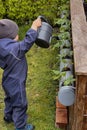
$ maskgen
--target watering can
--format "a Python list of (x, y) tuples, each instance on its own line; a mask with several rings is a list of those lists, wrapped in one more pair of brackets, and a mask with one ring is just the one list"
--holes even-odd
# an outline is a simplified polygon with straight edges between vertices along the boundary
[(52, 36), (53, 28), (52, 27), (48, 22), (44, 16), (38, 16), (38, 18), (40, 18), (42, 22), (41, 28), (40, 26), (37, 31), (38, 33), (37, 39), (36, 39), (35, 43), (39, 46), (43, 48), (48, 48), (50, 45), (51, 40)]
[(75, 88), (71, 86), (62, 86), (59, 90), (58, 94), (58, 98), (59, 102), (65, 106), (70, 106), (74, 104), (75, 100), (75, 89), (74, 91)]

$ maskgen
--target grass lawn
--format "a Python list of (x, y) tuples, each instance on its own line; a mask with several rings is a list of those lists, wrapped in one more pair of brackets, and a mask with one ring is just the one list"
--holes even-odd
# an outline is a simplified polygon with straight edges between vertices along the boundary
[[(55, 68), (57, 66), (55, 65), (56, 59), (56, 52), (51, 48), (53, 47), (47, 48), (49, 49), (45, 49), (38, 47), (35, 43), (34, 45), (31, 49), (26, 55), (28, 63), (28, 74), (26, 86), (27, 95), (28, 103), (29, 104), (27, 113), (28, 115), (28, 123), (30, 123), (34, 124), (36, 128), (35, 130), (60, 130), (57, 128), (55, 128), (55, 101), (57, 92), (56, 91), (57, 87), (56, 83), (52, 80), (52, 75), (51, 70)], [(14, 130), (14, 125), (12, 124), (7, 124), (3, 121), (3, 117), (4, 103), (3, 104), (4, 97), (4, 93), (1, 87), (0, 86), (0, 130)], [(21, 39), (24, 37), (25, 33), (28, 28), (27, 26), (20, 28), (20, 33)], [(1, 78), (2, 70), (0, 70), (0, 84), (1, 82)], [(1, 86), (1, 83), (0, 85)]]

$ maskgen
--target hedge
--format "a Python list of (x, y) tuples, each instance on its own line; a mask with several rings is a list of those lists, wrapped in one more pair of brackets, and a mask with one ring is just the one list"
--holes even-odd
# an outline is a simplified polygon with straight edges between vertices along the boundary
[(49, 19), (51, 20), (49, 21), (53, 21), (53, 19), (57, 16), (58, 6), (59, 3), (58, 0), (0, 0), (0, 18), (9, 18), (15, 20), (17, 23), (22, 24), (26, 22), (26, 23), (31, 21), (32, 20), (36, 18), (40, 15), (44, 15)]
[(5, 10), (2, 0), (0, 0), (0, 19), (4, 17), (3, 16), (5, 15)]

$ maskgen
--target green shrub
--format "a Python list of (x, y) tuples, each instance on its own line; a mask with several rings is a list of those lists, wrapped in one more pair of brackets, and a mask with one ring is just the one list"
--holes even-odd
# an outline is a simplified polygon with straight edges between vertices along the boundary
[(46, 17), (51, 21), (53, 21), (57, 14), (58, 4), (58, 0), (47, 0), (49, 1), (45, 0), (27, 0), (29, 1), (25, 0), (3, 0), (5, 1), (5, 5), (4, 7), (6, 10), (6, 15), (4, 16), (8, 16), (7, 17), (12, 19), (16, 21), (20, 24), (22, 24), (26, 22), (30, 22), (32, 20), (36, 18), (40, 15), (44, 15)]
[(7, 12), (7, 17), (12, 19), (16, 21), (21, 24), (22, 23), (27, 20), (29, 20), (30, 16), (32, 15), (32, 11), (30, 9), (28, 5), (32, 6), (31, 5), (31, 1), (30, 0), (26, 2), (26, 0), (25, 1), (19, 0), (7, 0), (6, 3), (6, 7), (8, 11)]
[(2, 0), (0, 0), (0, 18), (4, 18), (3, 17), (5, 13), (5, 8), (4, 8)]

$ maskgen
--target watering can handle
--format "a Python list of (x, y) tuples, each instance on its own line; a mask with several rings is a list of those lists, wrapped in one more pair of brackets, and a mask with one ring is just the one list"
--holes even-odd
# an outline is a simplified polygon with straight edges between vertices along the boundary
[(47, 22), (48, 23), (47, 19), (43, 16), (41, 15), (37, 17), (39, 18), (43, 21), (41, 22)]

